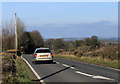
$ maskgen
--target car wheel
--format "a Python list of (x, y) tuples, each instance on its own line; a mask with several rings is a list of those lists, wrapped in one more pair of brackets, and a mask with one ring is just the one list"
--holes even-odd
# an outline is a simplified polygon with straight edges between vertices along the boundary
[(34, 64), (36, 64), (36, 62), (34, 61), (31, 62)]
[(51, 60), (50, 63), (53, 63), (53, 60)]

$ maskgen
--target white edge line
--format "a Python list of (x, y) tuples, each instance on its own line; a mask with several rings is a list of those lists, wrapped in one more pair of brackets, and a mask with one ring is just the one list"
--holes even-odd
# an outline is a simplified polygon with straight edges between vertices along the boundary
[[(21, 57), (27, 64), (30, 68), (37, 78), (37, 79), (41, 79), (41, 78), (38, 74), (33, 68), (27, 61), (28, 60), (25, 60), (21, 55)], [(43, 80), (41, 80), (39, 81), (43, 84), (45, 84)]]

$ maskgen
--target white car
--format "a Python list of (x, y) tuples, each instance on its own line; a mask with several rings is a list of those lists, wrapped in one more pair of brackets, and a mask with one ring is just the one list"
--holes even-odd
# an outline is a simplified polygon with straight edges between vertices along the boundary
[(46, 61), (53, 62), (53, 54), (49, 48), (37, 48), (34, 53), (33, 55), (34, 55), (33, 63), (36, 63), (38, 61)]

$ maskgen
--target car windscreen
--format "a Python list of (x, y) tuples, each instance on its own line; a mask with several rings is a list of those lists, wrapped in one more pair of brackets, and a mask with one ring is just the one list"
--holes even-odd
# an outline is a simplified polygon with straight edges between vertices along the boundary
[(37, 50), (36, 53), (50, 53), (52, 52), (48, 49), (40, 49), (42, 50)]

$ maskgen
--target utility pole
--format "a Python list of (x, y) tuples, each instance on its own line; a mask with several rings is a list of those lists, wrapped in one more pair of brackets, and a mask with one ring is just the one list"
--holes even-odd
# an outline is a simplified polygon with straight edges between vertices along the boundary
[(16, 13), (15, 14), (15, 44), (16, 46), (15, 47), (17, 52), (18, 46), (18, 42), (17, 29), (17, 24)]

